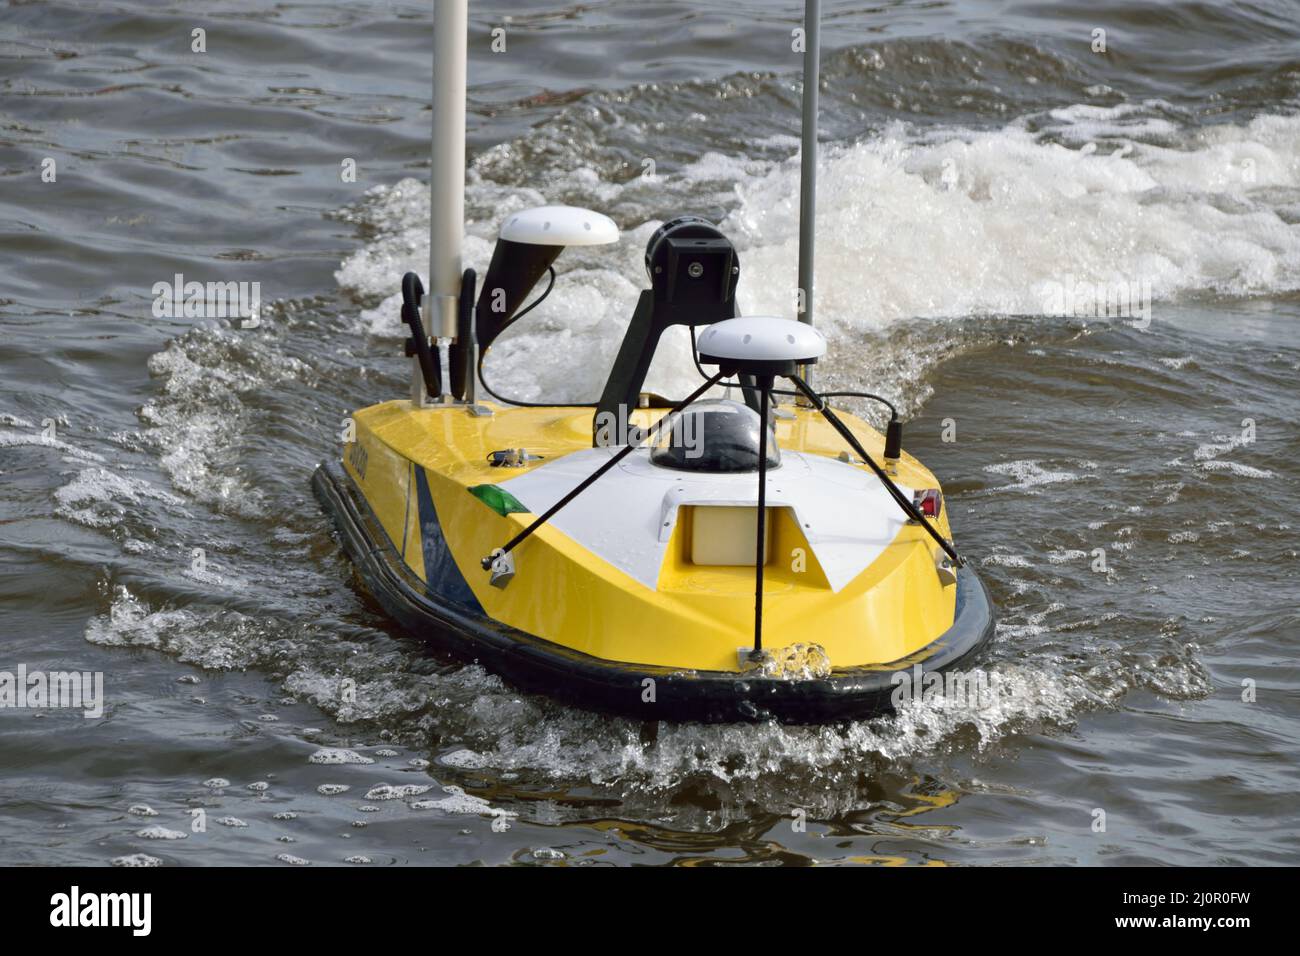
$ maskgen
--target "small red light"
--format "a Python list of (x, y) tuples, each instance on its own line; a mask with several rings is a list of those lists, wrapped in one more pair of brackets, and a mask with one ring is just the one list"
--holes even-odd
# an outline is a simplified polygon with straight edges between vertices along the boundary
[(922, 514), (929, 518), (936, 518), (940, 515), (942, 507), (942, 495), (938, 489), (928, 489), (915, 492), (913, 503)]

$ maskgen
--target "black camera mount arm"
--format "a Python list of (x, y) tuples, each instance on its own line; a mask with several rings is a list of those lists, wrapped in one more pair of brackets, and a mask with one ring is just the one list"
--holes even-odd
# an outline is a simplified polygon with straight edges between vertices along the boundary
[[(651, 363), (664, 330), (675, 325), (696, 327), (735, 317), (739, 314), (734, 295), (739, 276), (739, 261), (731, 242), (711, 223), (697, 216), (683, 216), (662, 225), (648, 242), (645, 264), (652, 288), (642, 292), (597, 407), (593, 425), (593, 444), (599, 444), (600, 423), (617, 419), (635, 409)], [(746, 400), (753, 398), (747, 391)]]

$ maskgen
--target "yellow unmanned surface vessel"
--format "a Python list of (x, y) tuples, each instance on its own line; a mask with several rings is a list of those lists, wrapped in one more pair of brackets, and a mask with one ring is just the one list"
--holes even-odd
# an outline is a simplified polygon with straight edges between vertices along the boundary
[[(896, 414), (883, 437), (808, 385), (809, 370), (825, 353), (825, 340), (809, 321), (738, 315), (739, 256), (722, 232), (701, 218), (681, 216), (658, 229), (645, 252), (648, 279), (600, 399), (590, 405), (535, 405), (496, 396), (483, 377), (482, 358), (498, 335), (529, 311), (524, 301), (543, 274), (555, 282), (553, 263), (565, 246), (617, 242), (617, 226), (599, 213), (567, 206), (542, 207), (507, 216), (478, 298), (475, 273), (461, 268), (459, 245), (463, 227), (464, 0), (442, 0), (437, 7), (434, 174), (430, 295), (413, 272), (403, 279), (403, 320), (411, 327), (412, 396), (358, 410), (341, 461), (321, 464), (312, 483), (370, 591), (405, 628), (462, 659), (478, 661), (522, 689), (549, 694), (576, 705), (652, 720), (825, 722), (869, 716), (890, 709), (897, 689), (920, 674), (965, 666), (993, 633), (992, 607), (983, 585), (954, 549), (940, 485), (922, 464), (904, 453)], [(689, 328), (701, 383), (690, 396), (675, 402), (642, 390), (662, 332), (677, 325)], [(801, 252), (811, 250), (811, 215)]]

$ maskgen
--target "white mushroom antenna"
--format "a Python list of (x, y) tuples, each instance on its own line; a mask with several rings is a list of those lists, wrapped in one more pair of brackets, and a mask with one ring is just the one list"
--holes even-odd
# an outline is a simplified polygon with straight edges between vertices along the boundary
[(824, 355), (827, 347), (824, 335), (816, 328), (800, 322), (774, 316), (748, 316), (719, 321), (709, 326), (699, 337), (698, 346), (702, 363), (717, 364), (717, 359), (743, 363), (813, 363)]
[(509, 215), (500, 229), (499, 237), (508, 241), (536, 245), (569, 246), (587, 246), (613, 243), (619, 240), (619, 230), (613, 220), (603, 214), (579, 207), (563, 205), (553, 205), (528, 209)]

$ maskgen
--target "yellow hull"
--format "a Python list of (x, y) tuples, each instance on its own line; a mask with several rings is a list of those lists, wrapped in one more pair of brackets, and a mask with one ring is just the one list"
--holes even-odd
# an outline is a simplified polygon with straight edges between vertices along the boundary
[[(591, 551), (552, 524), (545, 525), (517, 548), (518, 576), (505, 590), (491, 586), (480, 561), (528, 524), (534, 514), (499, 514), (468, 489), (499, 483), (591, 447), (592, 412), (582, 409), (492, 407), (493, 415), (474, 415), (463, 405), (415, 406), (399, 399), (355, 412), (355, 441), (344, 447), (343, 466), (383, 533), (411, 576), (431, 592), (496, 622), (565, 650), (605, 661), (685, 671), (741, 672), (737, 650), (753, 642), (754, 567), (703, 565), (691, 563), (691, 509), (675, 524), (653, 587)], [(955, 625), (958, 587), (936, 572), (940, 549), (918, 524), (904, 523), (871, 563), (851, 580), (833, 588), (799, 522), (786, 509), (774, 508), (764, 591), (764, 648), (777, 652), (793, 645), (817, 645), (817, 658), (834, 669), (887, 667), (925, 651)], [(775, 425), (781, 451), (835, 459), (844, 442), (814, 410), (785, 407)], [(916, 460), (904, 455), (895, 480), (905, 488), (938, 488), (936, 478)], [(839, 413), (870, 454), (880, 462), (884, 438), (855, 417)], [(487, 460), (493, 451), (522, 447), (540, 459), (520, 468), (492, 467)], [(632, 423), (645, 427), (664, 413), (660, 409), (635, 411)], [(946, 509), (934, 524), (950, 538)], [(584, 508), (582, 497), (567, 508)]]

